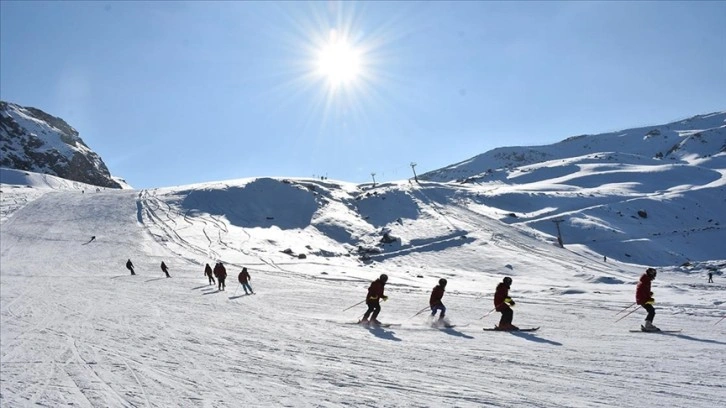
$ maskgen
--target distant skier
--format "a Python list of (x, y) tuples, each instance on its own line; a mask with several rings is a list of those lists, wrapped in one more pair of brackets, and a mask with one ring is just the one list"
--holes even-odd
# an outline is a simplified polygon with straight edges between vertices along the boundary
[(220, 291), (224, 291), (225, 289), (225, 281), (227, 274), (226, 269), (221, 261), (219, 261), (215, 266), (213, 272), (218, 281), (218, 290)]
[(251, 278), (246, 267), (243, 267), (242, 271), (238, 274), (238, 279), (243, 288), (245, 292), (245, 294), (249, 294), (248, 289), (251, 294), (255, 294), (248, 282)]
[(656, 269), (652, 268), (648, 268), (645, 273), (641, 276), (636, 289), (636, 303), (645, 309), (648, 313), (645, 319), (644, 325), (640, 325), (643, 331), (658, 331), (661, 330), (652, 324), (655, 314), (655, 309), (653, 305), (655, 302), (651, 288), (651, 282), (656, 278)]
[(513, 311), (511, 307), (515, 305), (515, 302), (510, 298), (508, 293), (512, 283), (511, 277), (505, 277), (502, 282), (498, 284), (495, 291), (494, 300), (495, 310), (503, 314), (502, 315), (496, 330), (513, 331), (519, 330), (520, 329), (512, 324), (513, 316)]
[(446, 308), (442, 301), (445, 290), (447, 284), (447, 280), (443, 278), (439, 280), (439, 284), (433, 288), (430, 298), (431, 317), (433, 318), (436, 314), (438, 310), (441, 310), (438, 321), (443, 321), (445, 316)]
[(709, 272), (708, 275), (708, 283), (713, 283), (713, 279), (712, 278), (713, 276), (713, 272)]
[(166, 277), (169, 278), (171, 277), (168, 272), (168, 269), (165, 263), (162, 261), (160, 266), (162, 271), (166, 274)]
[(126, 263), (126, 268), (130, 270), (131, 274), (131, 275), (135, 275), (134, 266), (130, 259), (128, 259)]
[(381, 274), (379, 278), (372, 282), (368, 290), (366, 301), (368, 308), (360, 322), (361, 323), (369, 323), (368, 317), (371, 316), (370, 323), (376, 325), (380, 325), (380, 323), (377, 319), (377, 317), (381, 311), (380, 300), (386, 301), (388, 297), (384, 295), (384, 288), (389, 276), (385, 274)]
[(211, 267), (207, 262), (204, 272), (205, 276), (207, 276), (209, 280), (209, 284), (213, 285), (217, 284), (216, 283), (213, 276), (213, 272)]

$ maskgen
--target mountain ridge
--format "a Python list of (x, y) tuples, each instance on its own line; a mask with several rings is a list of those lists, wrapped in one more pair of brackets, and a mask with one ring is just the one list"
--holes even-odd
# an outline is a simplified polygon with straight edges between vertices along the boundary
[(0, 150), (3, 154), (0, 158), (0, 166), (14, 169), (30, 171), (57, 176), (70, 180), (107, 188), (123, 188), (124, 183), (114, 179), (100, 156), (88, 147), (80, 137), (78, 132), (64, 120), (32, 107), (25, 107), (0, 100)]
[(715, 154), (726, 152), (726, 111), (697, 115), (689, 118), (661, 125), (647, 126), (606, 133), (571, 136), (553, 144), (534, 146), (513, 146), (496, 148), (451, 165), (427, 172), (417, 176), (423, 180), (444, 182), (453, 181), (463, 182), (469, 179), (480, 179), (498, 169), (511, 168), (591, 153), (606, 152), (628, 153), (640, 156), (681, 161), (692, 163), (699, 157), (706, 158)]

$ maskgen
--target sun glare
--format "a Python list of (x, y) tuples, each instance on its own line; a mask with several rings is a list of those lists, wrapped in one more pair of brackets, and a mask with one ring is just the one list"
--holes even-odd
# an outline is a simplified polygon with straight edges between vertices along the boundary
[(336, 87), (354, 81), (360, 74), (360, 64), (361, 64), (359, 52), (354, 49), (344, 38), (338, 38), (333, 30), (331, 34), (329, 42), (323, 46), (318, 55), (318, 70), (321, 75), (325, 76), (333, 87)]

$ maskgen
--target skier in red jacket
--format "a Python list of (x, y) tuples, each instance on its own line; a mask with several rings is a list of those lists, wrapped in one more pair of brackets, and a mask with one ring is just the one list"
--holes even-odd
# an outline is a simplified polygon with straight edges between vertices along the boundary
[(219, 261), (215, 266), (213, 271), (214, 275), (217, 277), (218, 283), (218, 290), (220, 291), (224, 291), (225, 289), (225, 280), (227, 276), (227, 274), (226, 269), (221, 261)]
[(653, 293), (651, 290), (651, 283), (655, 278), (657, 273), (655, 268), (648, 268), (645, 273), (641, 276), (638, 284), (636, 288), (636, 303), (644, 308), (648, 313), (645, 319), (644, 325), (640, 325), (643, 331), (658, 331), (661, 330), (652, 324), (655, 314), (655, 309), (653, 305), (655, 301), (653, 298)]
[(443, 278), (439, 280), (439, 284), (433, 288), (430, 298), (431, 317), (433, 318), (438, 310), (441, 310), (438, 321), (443, 321), (446, 312), (446, 308), (442, 301), (445, 290), (447, 283), (446, 279)]
[(389, 298), (384, 295), (384, 288), (389, 276), (385, 274), (381, 274), (379, 278), (372, 282), (368, 290), (366, 301), (368, 308), (360, 322), (361, 323), (369, 323), (368, 317), (371, 316), (370, 323), (376, 325), (380, 325), (380, 322), (376, 319), (381, 310), (380, 301), (381, 299), (385, 301)]
[(498, 284), (495, 292), (494, 301), (495, 309), (502, 314), (499, 324), (496, 328), (498, 330), (504, 330), (509, 331), (518, 330), (520, 329), (512, 324), (513, 316), (513, 311), (511, 307), (515, 305), (515, 303), (509, 296), (508, 292), (512, 283), (512, 279), (509, 277), (505, 277), (502, 282)]
[[(243, 267), (242, 271), (240, 272), (238, 276), (238, 280), (242, 286), (244, 290), (246, 295), (249, 294), (250, 293), (254, 295), (254, 292), (251, 287), (248, 281), (252, 279), (246, 267)], [(248, 290), (249, 288), (249, 293), (248, 293)]]

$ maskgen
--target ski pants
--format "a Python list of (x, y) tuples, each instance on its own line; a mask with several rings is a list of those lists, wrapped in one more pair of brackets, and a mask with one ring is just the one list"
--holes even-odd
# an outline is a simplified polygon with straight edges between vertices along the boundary
[(216, 283), (213, 277), (211, 276), (213, 275), (207, 275), (207, 276), (209, 280), (209, 284), (216, 284)]
[(245, 294), (248, 294), (248, 288), (250, 293), (254, 293), (254, 292), (248, 282), (243, 282), (241, 284), (245, 292)]
[(513, 316), (513, 310), (509, 307), (507, 306), (498, 311), (502, 313), (502, 315), (499, 323), (499, 327), (507, 327), (511, 325), (512, 324)]
[(641, 306), (648, 312), (648, 313), (645, 320), (648, 321), (652, 323), (655, 315), (655, 308), (650, 304), (645, 304)]
[(446, 309), (445, 305), (442, 303), (439, 304), (431, 306), (431, 316), (435, 316), (437, 311), (440, 310), (441, 312), (439, 318), (443, 319), (445, 315)]
[(224, 290), (225, 288), (225, 279), (227, 278), (219, 277), (218, 278), (218, 283), (219, 281), (218, 289), (220, 290)]
[[(366, 301), (366, 306), (367, 304), (368, 308), (363, 317), (363, 319), (367, 319), (370, 315), (372, 319), (376, 319), (381, 310), (381, 307), (378, 299), (375, 300), (370, 300)], [(371, 315), (372, 312), (372, 317)]]

